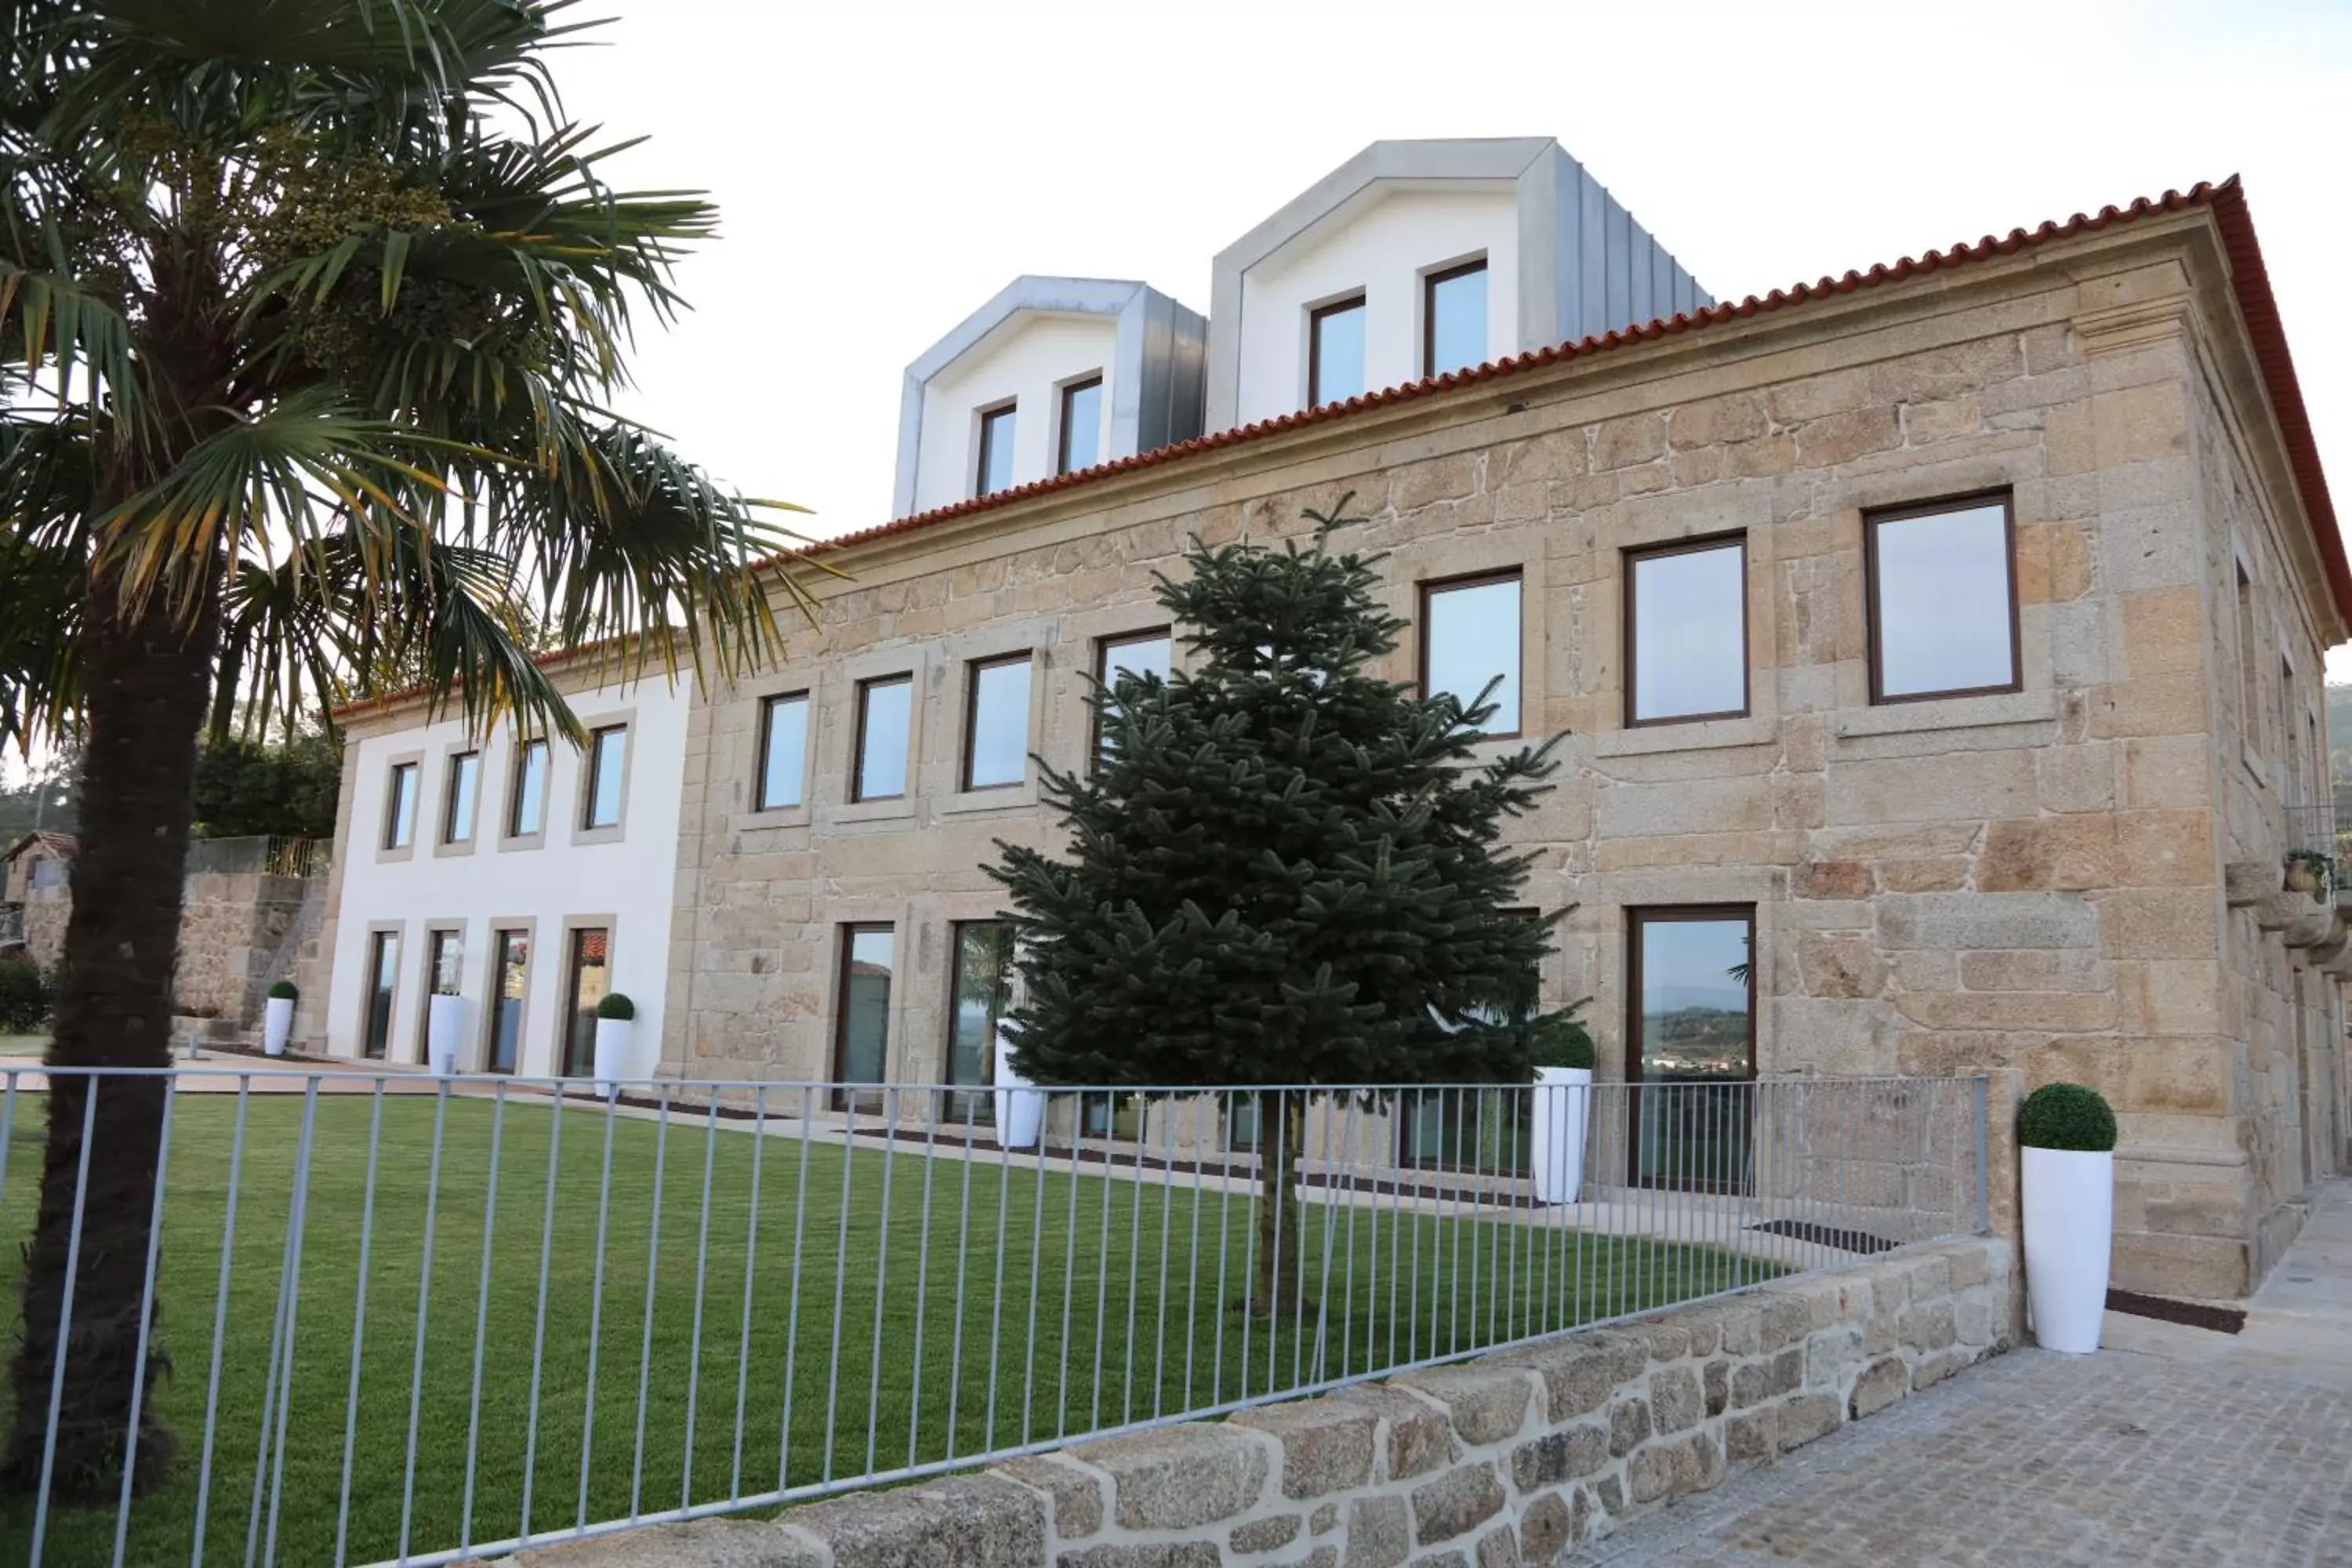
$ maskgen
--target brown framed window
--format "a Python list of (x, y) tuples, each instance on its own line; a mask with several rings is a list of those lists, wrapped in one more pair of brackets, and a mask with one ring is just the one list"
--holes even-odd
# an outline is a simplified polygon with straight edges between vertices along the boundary
[(1747, 1188), (1755, 1058), (1755, 910), (1750, 905), (1636, 908), (1629, 910), (1626, 1078), (1634, 1085), (1633, 1173), (1636, 1184), (1742, 1193)]
[(961, 787), (965, 791), (1013, 787), (1024, 782), (1027, 770), (1033, 657), (1024, 653), (971, 662), (967, 668), (967, 696)]
[(405, 763), (393, 766), (390, 774), (383, 846), (387, 849), (404, 849), (413, 845), (415, 817), (418, 763)]
[(415, 1034), (415, 1059), (421, 1062), (429, 1061), (429, 1034), (432, 997), (461, 995), (464, 937), (461, 928), (427, 928), (426, 936), (427, 946), (423, 978), (425, 1001), (419, 1005)]
[(1397, 1097), (1400, 1163), (1418, 1168), (1501, 1174), (1522, 1173), (1529, 1167), (1532, 1096), (1527, 1089), (1514, 1086), (1474, 1086), (1405, 1091)]
[(524, 742), (519, 756), (508, 816), (508, 833), (509, 837), (526, 837), (539, 835), (543, 829), (549, 742), (542, 739)]
[(1421, 586), (1419, 682), (1425, 696), (1453, 695), (1468, 710), (1490, 682), (1499, 681), (1486, 699), (1495, 707), (1482, 731), (1491, 737), (1515, 736), (1522, 731), (1521, 689), (1521, 574), (1516, 570), (1424, 583)]
[(1172, 671), (1172, 628), (1163, 626), (1098, 639), (1096, 645), (1094, 676), (1097, 684), (1098, 702), (1092, 718), (1090, 753), (1097, 766), (1109, 753), (1104, 732), (1102, 704), (1109, 701), (1118, 676), (1154, 677), (1165, 682)]
[(392, 1030), (401, 959), (402, 936), (397, 931), (379, 931), (372, 934), (362, 1053), (368, 1059), (385, 1060)]
[(983, 496), (1009, 488), (1013, 482), (1013, 448), (1016, 431), (1017, 405), (1008, 404), (979, 413), (975, 484), (975, 496)]
[(1427, 378), (1482, 363), (1487, 358), (1488, 279), (1486, 259), (1481, 258), (1423, 275), (1422, 374)]
[(759, 763), (755, 796), (756, 809), (763, 811), (794, 808), (803, 804), (807, 758), (809, 694), (803, 691), (771, 696), (761, 701)]
[(531, 939), (529, 930), (503, 929), (494, 932), (495, 962), (488, 1004), (491, 1010), (486, 1061), (488, 1071), (510, 1074), (518, 1069), (522, 1041)]
[(1872, 701), (1882, 703), (2021, 690), (2021, 656), (2016, 589), (2013, 510), (2010, 494), (2004, 491), (1864, 513), (1864, 531)]
[[(992, 1083), (998, 1027), (1011, 1006), (1014, 927), (1006, 921), (958, 921), (952, 928), (953, 946), (950, 1031), (946, 1058), (947, 1081), (951, 1085), (984, 1088)], [(956, 1096), (950, 1102), (950, 1120), (993, 1124), (993, 1101), (987, 1094)]]
[(1066, 474), (1093, 466), (1097, 461), (1100, 447), (1100, 422), (1103, 379), (1099, 374), (1064, 385), (1060, 394), (1056, 437), (1056, 474)]
[(1741, 717), (1748, 713), (1750, 698), (1746, 537), (1743, 533), (1627, 552), (1624, 573), (1624, 654), (1627, 726)]
[(444, 796), (442, 843), (453, 845), (470, 842), (474, 835), (474, 823), (480, 767), (480, 753), (468, 752), (451, 757)]
[(1308, 368), (1307, 406), (1314, 407), (1360, 395), (1365, 391), (1365, 299), (1361, 293), (1313, 309), (1308, 316)]
[(582, 827), (589, 830), (618, 826), (621, 820), (627, 740), (627, 726), (610, 726), (592, 731), (583, 801)]
[(582, 1077), (593, 1075), (597, 1007), (609, 990), (609, 930), (599, 927), (578, 927), (571, 931), (568, 953), (562, 1061), (559, 1069), (563, 1076)]
[(904, 674), (863, 680), (856, 687), (856, 719), (852, 783), (853, 802), (902, 798), (906, 795), (910, 743), (912, 675)]
[[(892, 985), (895, 978), (895, 929), (889, 924), (851, 924), (841, 927), (840, 968), (837, 979), (834, 1078), (839, 1085), (879, 1084), (886, 1080)], [(850, 1091), (839, 1089), (834, 1097), (837, 1109)]]

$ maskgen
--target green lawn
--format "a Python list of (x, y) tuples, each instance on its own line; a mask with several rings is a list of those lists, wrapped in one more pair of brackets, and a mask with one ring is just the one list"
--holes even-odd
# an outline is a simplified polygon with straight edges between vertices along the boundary
[[(1312, 1306), (1268, 1324), (1238, 1311), (1254, 1231), (1247, 1195), (1045, 1170), (758, 1139), (682, 1114), (667, 1128), (578, 1109), (562, 1115), (551, 1229), (544, 1229), (556, 1115), (541, 1102), (509, 1103), (496, 1140), (490, 1103), (400, 1097), (383, 1101), (364, 1280), (361, 1255), (373, 1106), (365, 1099), (320, 1100), (291, 1348), (292, 1399), (257, 1508), (277, 1563), (372, 1563), (400, 1552), (405, 1497), (411, 1552), (514, 1536), (526, 1512), (535, 1532), (777, 1487), (800, 1486), (1197, 1408), (1673, 1300), (1765, 1276), (1769, 1267), (1696, 1248), (1565, 1236), (1527, 1215), (1512, 1221), (1310, 1205), (1304, 1243)], [(173, 1485), (135, 1507), (125, 1562), (186, 1563), (202, 1509), (206, 1562), (245, 1562), (303, 1112), (299, 1100), (256, 1098), (248, 1110), (222, 1344), (213, 1340), (236, 1105), (231, 1099), (185, 1095), (176, 1101), (161, 1292), (173, 1371), (160, 1397), (185, 1447)], [(37, 1164), (39, 1101), (24, 1095), (0, 1197), (0, 1283), (12, 1305)], [(112, 1516), (68, 1513), (52, 1520), (47, 1564), (110, 1562)], [(338, 1542), (356, 1318), (361, 1332), (347, 1533)], [(208, 1487), (200, 1487), (209, 1368), (221, 1365)], [(0, 1508), (0, 1542), (28, 1540), (30, 1509)], [(436, 1117), (446, 1117), (437, 1200), (427, 1207)], [(428, 1219), (433, 1253), (419, 1361), (418, 1319)], [(596, 1201), (610, 1134), (611, 1203)]]
[(0, 1031), (0, 1058), (38, 1058), (47, 1051), (49, 1037), (45, 1034), (9, 1034)]

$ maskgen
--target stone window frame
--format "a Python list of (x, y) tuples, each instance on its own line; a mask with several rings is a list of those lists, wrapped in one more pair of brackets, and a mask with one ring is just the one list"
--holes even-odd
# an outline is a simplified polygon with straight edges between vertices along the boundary
[[(1166, 640), (1170, 646), (1170, 670), (1171, 678), (1180, 667), (1178, 660), (1183, 647), (1172, 621), (1154, 626), (1140, 626), (1125, 632), (1087, 637), (1090, 682), (1080, 687), (1081, 700), (1095, 693), (1097, 688), (1107, 688), (1109, 670), (1109, 654), (1113, 648), (1155, 640)], [(1100, 710), (1086, 709), (1086, 776), (1092, 777), (1099, 771), (1104, 753)]]
[[(530, 1040), (529, 1030), (533, 989), (541, 965), (538, 917), (530, 915), (489, 916), (485, 922), (488, 942), (481, 1023), (476, 1033), (474, 1070), (514, 1077), (524, 1077)], [(520, 1021), (517, 1035), (515, 1065), (509, 1069), (492, 1066), (492, 1048), (496, 1020), (495, 1010), (504, 936), (520, 931), (526, 936), (530, 948), (524, 963)]]
[[(574, 932), (601, 929), (605, 933), (606, 946), (607, 994), (618, 989), (612, 982), (617, 972), (616, 961), (621, 941), (621, 922), (617, 912), (565, 914), (557, 925), (558, 960), (561, 965), (556, 1015), (550, 1041), (545, 1077), (561, 1079), (575, 1076), (566, 1073), (563, 1058), (574, 1002), (573, 972)], [(593, 1078), (593, 1055), (586, 1072), (577, 1076), (583, 1079)], [(533, 967), (538, 967), (535, 950)]]
[[(508, 763), (495, 851), (499, 853), (536, 850), (544, 847), (553, 774), (553, 757), (551, 736), (530, 736), (517, 732), (508, 748)], [(535, 746), (541, 748), (543, 756), (541, 805), (538, 830), (528, 834), (513, 833), (525, 767), (530, 752)]]
[[(916, 667), (884, 674), (854, 678), (851, 683), (851, 752), (846, 781), (847, 804), (853, 806), (881, 805), (910, 805), (916, 792), (920, 759), (914, 742), (922, 694)], [(870, 694), (896, 685), (908, 688), (906, 758), (899, 789), (893, 793), (866, 795), (864, 784)]]
[[(450, 748), (443, 752), (442, 783), (438, 792), (437, 828), (434, 841), (433, 854), (436, 858), (474, 855), (478, 843), (484, 783), (488, 775), (487, 746), (478, 744)], [(473, 799), (463, 839), (450, 837), (457, 766), (467, 757), (474, 760), (475, 778)]]
[(1072, 652), (1051, 668), (1047, 698), (1047, 746), (1039, 749), (1066, 769), (1090, 777), (1096, 745), (1095, 716), (1086, 701), (1090, 689), (1083, 677), (1095, 671), (1100, 645), (1166, 627), (1171, 637), (1171, 674), (1192, 667), (1181, 630), (1156, 599), (1146, 597), (1066, 614), (1039, 630), (1036, 640), (1049, 651), (1083, 649), (1083, 656)]
[[(635, 706), (583, 717), (583, 726), (589, 737), (589, 744), (576, 750), (576, 802), (568, 817), (571, 829), (569, 842), (575, 847), (588, 847), (624, 841), (628, 826), (632, 783), (638, 761), (639, 728)], [(613, 824), (596, 828), (585, 826), (592, 795), (596, 737), (615, 731), (625, 735), (619, 797)], [(551, 754), (548, 795), (552, 795)]]
[[(398, 1009), (404, 988), (400, 972), (405, 968), (410, 955), (405, 920), (368, 921), (363, 929), (362, 984), (354, 1059), (394, 1065), (393, 1048), (401, 1034)], [(377, 986), (379, 939), (388, 934), (399, 940), (398, 959), (388, 1002), (384, 1035), (384, 1054), (380, 1058), (368, 1055), (369, 1013)]]
[[(2007, 484), (1899, 504), (1864, 507), (1862, 512), (1862, 587), (1864, 627), (1864, 664), (1870, 706), (1883, 707), (2016, 695), (2027, 689), (2015, 487)], [(1883, 691), (1884, 675), (1881, 659), (1884, 643), (1880, 624), (1877, 530), (1883, 523), (1913, 521), (1972, 510), (1998, 501), (2003, 517), (2011, 676), (2007, 682), (1964, 688), (1948, 688), (1890, 695)]]
[(462, 917), (427, 918), (420, 922), (419, 966), (416, 983), (417, 1014), (412, 1034), (415, 1062), (430, 1064), (428, 1037), (431, 999), (434, 994), (434, 952), (436, 937), (456, 934), (460, 943), (459, 994), (462, 998), (465, 974), (463, 951), (467, 938), (469, 922)]
[[(842, 718), (823, 738), (823, 752), (812, 764), (817, 774), (816, 792), (828, 780), (837, 780), (839, 794), (813, 814), (813, 826), (844, 825), (915, 817), (922, 798), (931, 675), (940, 660), (940, 649), (930, 645), (903, 645), (860, 654), (824, 671), (822, 682), (812, 687), (820, 701)], [(901, 795), (862, 800), (854, 799), (860, 725), (858, 690), (865, 682), (904, 676), (911, 680), (907, 783)]]
[[(806, 821), (814, 790), (816, 751), (817, 698), (812, 683), (804, 680), (751, 694), (753, 721), (751, 727), (750, 794), (744, 816), (761, 826)], [(772, 806), (766, 804), (769, 772), (769, 742), (779, 705), (793, 701), (802, 704), (802, 763), (794, 802)]]
[[(1032, 759), (1043, 753), (1044, 690), (1047, 671), (1046, 647), (1041, 640), (989, 653), (956, 658), (961, 688), (953, 792), (940, 808), (944, 812), (1004, 808), (1035, 804), (1037, 773)], [(977, 734), (979, 680), (982, 669), (1026, 662), (1030, 674), (1022, 778), (1004, 784), (975, 785), (971, 780)]]
[[(1757, 717), (1755, 637), (1757, 588), (1752, 531), (1741, 528), (1641, 545), (1625, 546), (1619, 552), (1621, 669), (1619, 684), (1621, 728), (1627, 731), (1680, 726), (1738, 723)], [(1742, 667), (1742, 705), (1737, 710), (1643, 718), (1634, 710), (1638, 674), (1635, 574), (1642, 562), (1688, 554), (1709, 553), (1728, 548), (1738, 551), (1740, 568), (1740, 646)]]
[(1514, 736), (1489, 735), (1474, 742), (1470, 765), (1477, 765), (1522, 748), (1529, 738), (1550, 734), (1547, 614), (1548, 531), (1540, 526), (1475, 537), (1433, 533), (1403, 542), (1390, 549), (1381, 595), (1384, 609), (1412, 628), (1409, 640), (1390, 655), (1383, 674), (1420, 689), (1424, 622), (1421, 615), (1423, 583), (1444, 583), (1517, 572), (1520, 579), (1520, 732)]
[[(423, 763), (428, 752), (419, 748), (386, 756), (383, 763), (383, 776), (385, 782), (376, 825), (375, 861), (380, 864), (408, 862), (415, 858), (417, 836), (424, 814), (422, 806)], [(415, 785), (411, 791), (409, 828), (406, 844), (396, 847), (390, 844), (397, 794), (393, 784), (403, 766), (414, 770)]]
[(1482, 741), (1516, 741), (1527, 738), (1528, 711), (1527, 650), (1524, 632), (1528, 617), (1528, 587), (1526, 572), (1516, 565), (1498, 569), (1422, 579), (1415, 585), (1414, 630), (1416, 693), (1428, 694), (1433, 642), (1432, 604), (1435, 597), (1449, 592), (1514, 584), (1518, 589), (1518, 619), (1522, 634), (1517, 672), (1517, 711), (1511, 730), (1482, 731)]
[(1621, 1070), (1629, 1100), (1629, 1135), (1624, 1152), (1626, 1165), (1622, 1179), (1629, 1187), (1676, 1191), (1719, 1192), (1725, 1189), (1705, 1184), (1687, 1185), (1645, 1183), (1639, 1174), (1639, 1097), (1643, 1080), (1641, 1071), (1640, 1031), (1642, 977), (1642, 929), (1648, 923), (1685, 923), (1744, 919), (1748, 925), (1747, 1026), (1748, 1071), (1743, 1081), (1751, 1084), (1763, 1080), (1764, 1042), (1760, 1020), (1767, 931), (1762, 902), (1628, 902), (1622, 908), (1623, 992), (1621, 1013), (1623, 1029)]

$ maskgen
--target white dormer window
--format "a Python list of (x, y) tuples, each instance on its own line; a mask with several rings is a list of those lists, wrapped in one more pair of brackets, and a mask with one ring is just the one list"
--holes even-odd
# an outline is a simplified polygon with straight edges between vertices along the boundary
[(1484, 258), (1423, 275), (1422, 375), (1432, 377), (1483, 363), (1487, 357), (1487, 263)]
[(1017, 405), (1010, 404), (980, 412), (976, 467), (975, 496), (982, 496), (1007, 489), (1012, 485)]
[(1365, 391), (1365, 296), (1360, 293), (1313, 309), (1309, 313), (1308, 347), (1307, 406), (1314, 407), (1360, 395)]
[(1098, 373), (1064, 385), (1061, 389), (1057, 438), (1056, 474), (1066, 474), (1095, 466), (1099, 454), (1102, 375)]

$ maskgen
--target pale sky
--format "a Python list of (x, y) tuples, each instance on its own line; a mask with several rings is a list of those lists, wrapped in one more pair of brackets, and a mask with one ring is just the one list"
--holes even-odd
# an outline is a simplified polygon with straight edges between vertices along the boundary
[[(618, 166), (631, 184), (707, 188), (721, 205), (725, 237), (681, 271), (695, 313), (672, 331), (644, 335), (630, 408), (730, 483), (816, 508), (810, 532), (836, 534), (887, 517), (902, 367), (1017, 273), (1142, 279), (1205, 313), (1213, 254), (1371, 140), (1400, 137), (1555, 135), (1718, 298), (1737, 297), (2241, 173), (2340, 509), (2352, 518), (2352, 6), (2310, 3), (1831, 5), (1350, 4), (969, 5), (766, 4), (751, 0), (585, 0), (579, 11), (616, 19), (557, 67), (573, 116), (650, 141)], [(2350, 647), (2330, 661), (2331, 679), (2352, 679)]]

